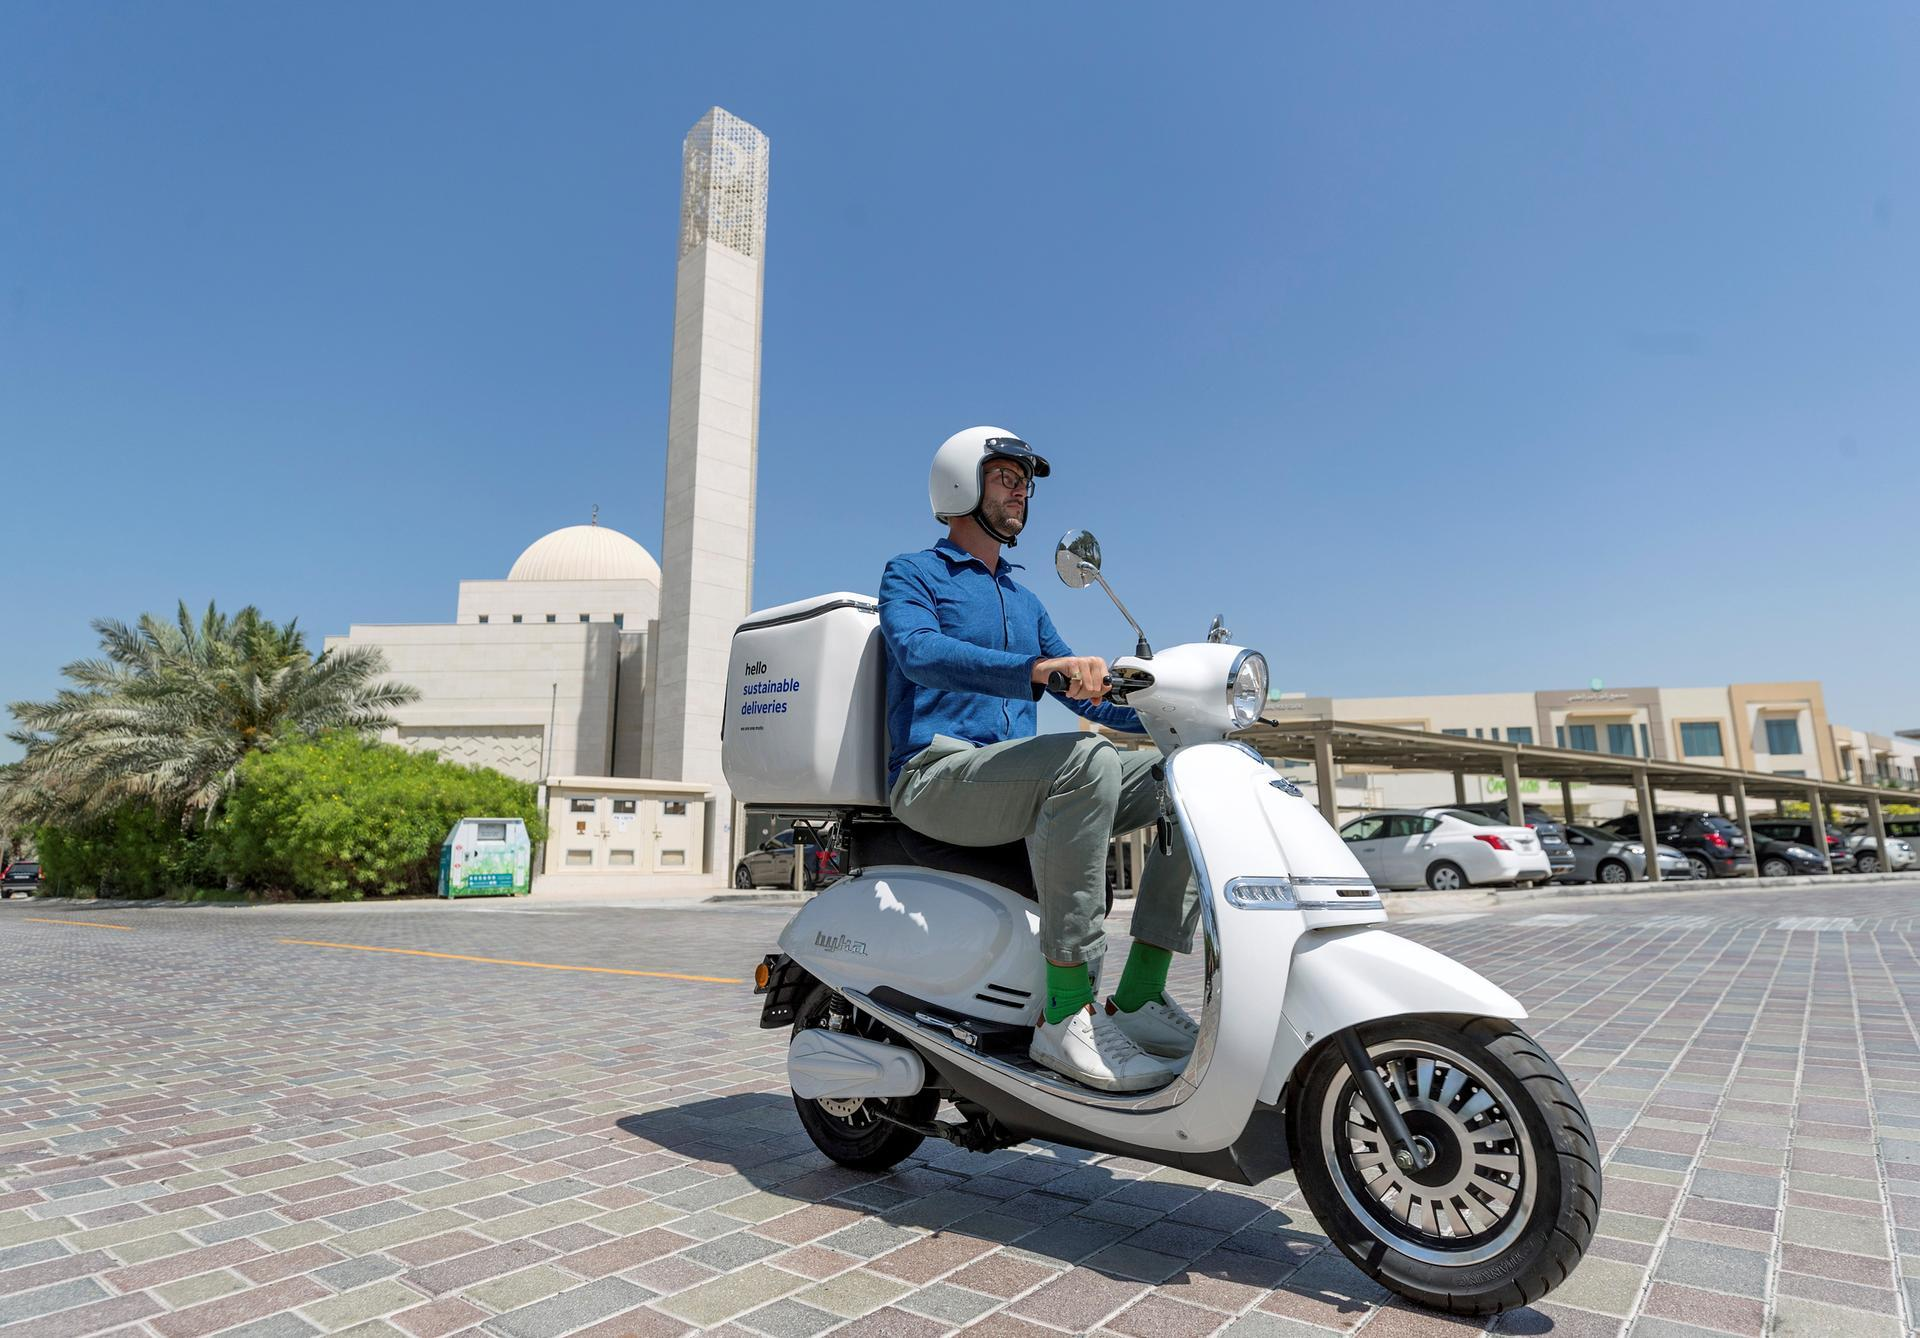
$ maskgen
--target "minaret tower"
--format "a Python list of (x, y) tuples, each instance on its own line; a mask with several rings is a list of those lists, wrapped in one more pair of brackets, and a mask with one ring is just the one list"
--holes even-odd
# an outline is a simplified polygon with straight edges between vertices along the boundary
[(765, 238), (769, 144), (761, 131), (716, 106), (697, 122), (685, 139), (668, 436), (657, 669), (649, 690), (655, 727), (652, 775), (714, 785), (707, 832), (707, 869), (730, 872), (734, 804), (721, 770), (721, 729), (731, 634), (751, 606)]

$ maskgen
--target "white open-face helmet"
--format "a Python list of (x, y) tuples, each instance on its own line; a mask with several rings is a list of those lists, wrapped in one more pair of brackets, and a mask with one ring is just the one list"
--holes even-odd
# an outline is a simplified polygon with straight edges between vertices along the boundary
[[(988, 459), (1006, 459), (1024, 468), (1032, 479), (1049, 476), (1051, 465), (1014, 434), (998, 427), (978, 426), (954, 434), (939, 447), (934, 458), (929, 479), (929, 501), (935, 519), (944, 522), (978, 512), (984, 494), (983, 470)], [(1014, 540), (995, 534), (1010, 547)]]

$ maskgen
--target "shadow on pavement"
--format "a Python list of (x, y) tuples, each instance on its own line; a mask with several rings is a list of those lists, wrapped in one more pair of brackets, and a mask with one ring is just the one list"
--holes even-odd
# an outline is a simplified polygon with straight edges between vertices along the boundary
[[(899, 1228), (920, 1228), (948, 1238), (971, 1238), (989, 1248), (1005, 1245), (1064, 1267), (1083, 1267), (1109, 1278), (1152, 1283), (1171, 1296), (1225, 1298), (1278, 1288), (1343, 1314), (1363, 1312), (1384, 1302), (1387, 1294), (1330, 1248), (1307, 1214), (1231, 1188), (1204, 1190), (1185, 1182), (1140, 1179), (1146, 1163), (1123, 1162), (1135, 1175), (1123, 1175), (1078, 1150), (1034, 1143), (989, 1154), (968, 1153), (931, 1140), (890, 1172), (860, 1172), (837, 1166), (816, 1150), (801, 1128), (787, 1093), (738, 1093), (621, 1118), (616, 1127), (650, 1149), (689, 1158), (716, 1177), (707, 1203), (699, 1185), (659, 1196), (662, 1202), (696, 1211), (752, 1190), (775, 1191), (801, 1205), (797, 1213), (759, 1223), (754, 1230), (777, 1239), (822, 1227), (821, 1234), (787, 1243), (817, 1243), (870, 1259), (910, 1240)], [(783, 1234), (779, 1223), (809, 1213), (815, 1218)]]

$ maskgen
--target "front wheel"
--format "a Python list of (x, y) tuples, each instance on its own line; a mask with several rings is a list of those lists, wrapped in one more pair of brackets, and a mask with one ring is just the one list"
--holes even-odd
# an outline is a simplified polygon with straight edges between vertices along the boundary
[(1632, 880), (1631, 871), (1625, 863), (1616, 859), (1608, 859), (1599, 866), (1600, 881), (1607, 884), (1623, 884)]
[(747, 865), (743, 863), (736, 870), (734, 878), (734, 886), (738, 889), (752, 889), (755, 885), (751, 872)]
[(1288, 1135), (1299, 1185), (1318, 1221), (1350, 1262), (1385, 1286), (1421, 1304), (1457, 1314), (1488, 1314), (1536, 1302), (1573, 1272), (1592, 1237), (1600, 1210), (1601, 1181), (1598, 1152), (1585, 1111), (1565, 1076), (1532, 1039), (1510, 1022), (1485, 1018), (1459, 1022), (1405, 1017), (1362, 1026), (1360, 1036), (1415, 1140), (1431, 1151), (1430, 1165), (1415, 1173), (1397, 1167), (1338, 1046), (1324, 1043), (1309, 1064), (1288, 1112)]
[(1869, 852), (1863, 852), (1856, 856), (1855, 872), (1866, 873), (1873, 873), (1879, 871), (1879, 863), (1877, 855)]
[(1791, 866), (1786, 860), (1778, 858), (1771, 858), (1764, 861), (1761, 866), (1762, 875), (1768, 877), (1783, 877), (1791, 875), (1793, 871)]

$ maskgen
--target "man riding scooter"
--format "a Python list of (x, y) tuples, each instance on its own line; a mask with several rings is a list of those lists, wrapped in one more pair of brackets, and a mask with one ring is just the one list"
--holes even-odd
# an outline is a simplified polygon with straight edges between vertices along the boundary
[(1053, 695), (1082, 717), (1122, 732), (1144, 732), (1133, 709), (1105, 702), (1107, 665), (1098, 657), (1073, 655), (1035, 595), (1016, 583), (1000, 549), (1014, 546), (1026, 523), (1035, 480), (1051, 473), (1048, 462), (1003, 428), (974, 427), (951, 436), (936, 452), (929, 481), (930, 509), (948, 531), (933, 547), (891, 559), (879, 587), (879, 618), (885, 643), (890, 803), (895, 816), (918, 833), (953, 844), (985, 846), (1025, 839), (1040, 901), (1041, 943), (1047, 960), (1045, 1008), (1029, 1052), (1032, 1060), (1085, 1085), (1116, 1092), (1160, 1087), (1180, 1068), (1199, 1035), (1196, 1022), (1164, 993), (1172, 953), (1192, 950), (1199, 895), (1182, 835), (1175, 825), (1169, 850), (1151, 852), (1139, 885), (1132, 924), (1133, 946), (1114, 994), (1097, 1010), (1088, 965), (1103, 952), (1106, 852), (1112, 836), (1152, 823), (1161, 814), (1158, 749), (1122, 750), (1092, 732), (1038, 735), (1036, 705), (1052, 674), (1063, 674), (1068, 688)]

